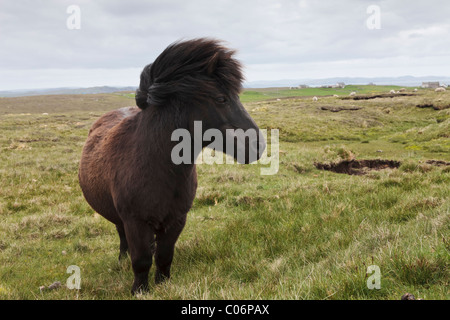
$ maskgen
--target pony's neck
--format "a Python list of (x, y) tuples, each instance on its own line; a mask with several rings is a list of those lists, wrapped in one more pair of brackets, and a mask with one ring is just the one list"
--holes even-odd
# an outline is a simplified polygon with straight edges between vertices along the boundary
[[(178, 173), (185, 171), (190, 172), (195, 165), (193, 161), (197, 158), (198, 154), (194, 154), (194, 149), (192, 144), (191, 150), (192, 152), (192, 161), (187, 164), (175, 164), (172, 160), (172, 149), (180, 142), (171, 140), (172, 134), (176, 129), (184, 129), (189, 130), (188, 126), (188, 122), (184, 116), (180, 114), (175, 115), (169, 110), (158, 110), (150, 107), (141, 111), (138, 115), (136, 140), (138, 138), (138, 143), (145, 151), (150, 158), (158, 157), (160, 163), (167, 167), (168, 165), (171, 171)], [(193, 136), (191, 132), (191, 141), (193, 144)], [(184, 119), (186, 123), (182, 123)]]

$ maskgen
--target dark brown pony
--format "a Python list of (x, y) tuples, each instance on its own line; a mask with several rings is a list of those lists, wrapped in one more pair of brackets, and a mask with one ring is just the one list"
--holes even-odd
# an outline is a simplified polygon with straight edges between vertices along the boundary
[[(174, 164), (170, 153), (177, 143), (170, 138), (175, 129), (184, 129), (194, 136), (194, 121), (202, 121), (202, 133), (209, 129), (218, 129), (225, 136), (230, 136), (228, 129), (251, 129), (257, 131), (257, 139), (234, 137), (235, 146), (231, 153), (235, 158), (240, 148), (246, 150), (244, 163), (251, 162), (250, 152), (256, 150), (258, 160), (266, 146), (260, 130), (241, 104), (238, 96), (243, 78), (240, 63), (233, 58), (234, 52), (224, 47), (216, 40), (201, 38), (172, 44), (163, 51), (152, 64), (146, 66), (141, 73), (140, 84), (136, 94), (136, 107), (124, 108), (105, 114), (93, 124), (83, 150), (79, 171), (79, 181), (85, 198), (95, 211), (116, 225), (120, 240), (120, 259), (129, 251), (135, 278), (131, 293), (148, 290), (148, 275), (154, 254), (156, 269), (155, 283), (159, 283), (169, 277), (175, 244), (185, 224), (187, 213), (191, 208), (197, 188), (197, 175), (194, 160), (199, 152), (192, 154), (188, 163)], [(208, 146), (207, 142), (201, 141), (201, 147)], [(225, 138), (222, 151), (231, 152), (225, 148)]]

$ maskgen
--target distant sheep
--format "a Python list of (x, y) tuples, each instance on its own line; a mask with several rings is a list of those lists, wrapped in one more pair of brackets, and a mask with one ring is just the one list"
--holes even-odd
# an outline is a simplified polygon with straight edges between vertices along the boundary
[(314, 101), (318, 101), (318, 99), (315, 95), (312, 99)]
[(334, 94), (333, 97), (340, 97), (336, 94)]
[(356, 92), (352, 92), (348, 95), (353, 96), (357, 95), (356, 94)]
[(403, 88), (399, 89), (399, 92), (405, 92), (406, 90), (406, 88)]
[(396, 93), (395, 90), (390, 90), (389, 94), (390, 93), (391, 94), (395, 94)]
[(419, 90), (416, 88), (415, 87), (414, 92), (417, 92)]
[(435, 89), (435, 92), (442, 92), (446, 91), (446, 89), (442, 87), (439, 87)]

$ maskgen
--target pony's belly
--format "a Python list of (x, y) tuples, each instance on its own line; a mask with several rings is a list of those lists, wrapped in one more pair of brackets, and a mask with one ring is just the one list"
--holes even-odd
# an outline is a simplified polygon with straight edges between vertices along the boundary
[(111, 130), (123, 119), (131, 116), (137, 112), (136, 107), (132, 108), (127, 107), (106, 113), (93, 124), (83, 150), (79, 168), (79, 183), (85, 198), (89, 205), (98, 213), (110, 221), (116, 224), (121, 224), (122, 222), (116, 210), (110, 188), (110, 183), (111, 179), (108, 164), (110, 160), (108, 153), (105, 153), (105, 142), (108, 137)]
[(99, 214), (115, 224), (120, 224), (121, 221), (114, 206), (114, 203), (109, 189), (109, 185), (106, 181), (106, 177), (103, 176), (102, 165), (104, 165), (88, 155), (85, 155), (80, 162), (79, 173), (79, 184), (83, 193), (84, 197), (90, 206)]

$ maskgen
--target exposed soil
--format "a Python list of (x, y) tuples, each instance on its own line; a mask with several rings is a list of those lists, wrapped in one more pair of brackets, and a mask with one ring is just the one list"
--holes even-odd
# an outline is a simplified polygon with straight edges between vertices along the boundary
[(426, 163), (429, 164), (437, 166), (450, 166), (450, 162), (442, 161), (444, 160), (427, 160)]
[(450, 108), (450, 105), (435, 105), (431, 103), (427, 103), (423, 104), (420, 104), (416, 105), (416, 107), (421, 108), (431, 108), (435, 110), (441, 110)]
[(362, 107), (341, 107), (327, 106), (323, 106), (319, 109), (332, 112), (349, 111), (354, 111), (362, 109)]
[(371, 160), (344, 160), (337, 163), (314, 163), (317, 169), (352, 175), (362, 175), (367, 174), (368, 171), (373, 170), (380, 170), (388, 168), (397, 168), (401, 165), (400, 161), (377, 159)]
[(360, 95), (345, 97), (341, 97), (341, 99), (347, 100), (345, 99), (362, 100), (366, 100), (378, 98), (391, 98), (405, 96), (413, 96), (416, 94), (408, 93), (397, 93), (393, 94), (389, 93), (388, 94), (384, 94), (368, 95)]

